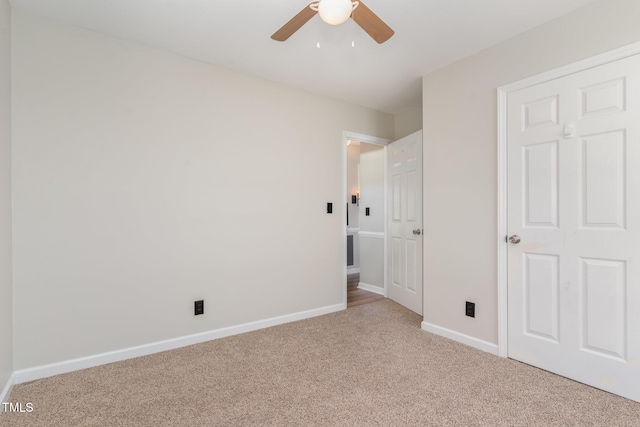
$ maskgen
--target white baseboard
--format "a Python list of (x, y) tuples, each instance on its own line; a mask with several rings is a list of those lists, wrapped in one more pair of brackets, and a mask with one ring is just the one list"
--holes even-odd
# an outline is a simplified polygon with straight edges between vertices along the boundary
[(360, 271), (359, 267), (353, 268), (349, 268), (348, 266), (347, 270), (347, 274), (353, 274), (360, 273)]
[[(15, 374), (13, 374), (9, 377), (8, 381), (0, 393), (0, 402), (8, 402), (11, 394), (11, 392), (15, 383)], [(3, 410), (0, 410), (0, 414), (2, 414)]]
[(421, 329), (435, 334), (461, 343), (478, 349), (498, 356), (498, 345), (445, 328), (423, 321), (421, 325)]
[(346, 309), (346, 304), (343, 303), (320, 308), (238, 325), (205, 332), (171, 339), (133, 347), (76, 359), (15, 371), (14, 376), (14, 383), (18, 384), (70, 372), (156, 353), (183, 347), (212, 340), (257, 330), (340, 311)]
[(374, 285), (368, 284), (363, 282), (359, 282), (358, 287), (360, 289), (374, 293), (385, 296), (384, 295), (384, 289)]

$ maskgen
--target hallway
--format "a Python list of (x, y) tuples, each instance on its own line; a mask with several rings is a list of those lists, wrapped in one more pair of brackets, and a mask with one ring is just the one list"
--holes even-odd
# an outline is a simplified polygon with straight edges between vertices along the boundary
[(382, 295), (360, 289), (358, 288), (359, 278), (359, 273), (347, 275), (347, 308), (354, 307), (360, 305), (370, 303), (384, 299), (386, 298)]

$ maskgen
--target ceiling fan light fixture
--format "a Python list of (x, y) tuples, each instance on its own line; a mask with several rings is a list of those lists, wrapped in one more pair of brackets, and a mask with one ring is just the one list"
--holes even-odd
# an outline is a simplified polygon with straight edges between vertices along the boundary
[[(386, 42), (390, 37), (394, 35), (394, 31), (360, 0), (356, 1), (344, 0), (316, 0), (306, 6), (270, 37), (274, 40), (281, 42), (286, 40), (317, 14), (320, 14), (323, 21), (330, 24), (337, 25), (344, 22), (350, 18), (368, 34), (372, 38), (379, 44)], [(360, 9), (358, 13), (353, 13), (356, 8)]]
[(338, 25), (346, 21), (351, 15), (354, 9), (358, 6), (359, 2), (353, 2), (350, 0), (321, 0), (316, 4), (312, 4), (311, 8), (315, 10), (316, 8), (322, 20), (327, 23), (333, 25)]

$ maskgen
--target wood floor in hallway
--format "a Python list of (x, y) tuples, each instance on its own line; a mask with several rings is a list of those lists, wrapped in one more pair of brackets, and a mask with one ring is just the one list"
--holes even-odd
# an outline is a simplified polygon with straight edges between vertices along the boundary
[(369, 303), (385, 299), (384, 295), (381, 295), (358, 288), (359, 278), (359, 274), (348, 274), (347, 281), (347, 308)]

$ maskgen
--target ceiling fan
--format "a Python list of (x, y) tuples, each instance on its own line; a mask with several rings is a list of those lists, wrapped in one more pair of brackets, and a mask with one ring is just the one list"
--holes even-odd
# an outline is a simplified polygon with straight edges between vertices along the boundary
[(366, 6), (362, 1), (340, 0), (318, 0), (310, 3), (270, 37), (277, 41), (285, 41), (314, 16), (317, 12), (323, 21), (333, 25), (337, 25), (343, 23), (350, 17), (379, 44), (383, 43), (394, 35), (394, 31)]

